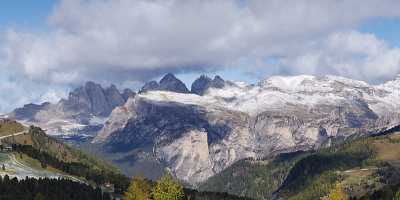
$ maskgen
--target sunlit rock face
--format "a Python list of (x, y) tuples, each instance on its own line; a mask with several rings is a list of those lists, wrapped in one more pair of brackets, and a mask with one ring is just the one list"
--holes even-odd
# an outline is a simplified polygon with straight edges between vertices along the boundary
[(147, 149), (149, 158), (165, 167), (178, 178), (194, 185), (203, 181), (241, 159), (250, 157), (257, 158), (268, 156), (280, 152), (318, 148), (329, 144), (334, 140), (343, 140), (349, 137), (372, 133), (374, 130), (390, 127), (399, 123), (400, 101), (399, 92), (393, 92), (397, 82), (395, 81), (376, 86), (369, 85), (364, 82), (332, 76), (317, 77), (311, 76), (279, 77), (271, 77), (255, 85), (248, 85), (237, 82), (224, 81), (219, 76), (213, 79), (203, 76), (193, 83), (191, 92), (157, 89), (145, 90), (131, 99), (124, 105), (115, 109), (98, 136), (94, 141), (103, 144), (114, 152), (134, 152), (138, 149)]

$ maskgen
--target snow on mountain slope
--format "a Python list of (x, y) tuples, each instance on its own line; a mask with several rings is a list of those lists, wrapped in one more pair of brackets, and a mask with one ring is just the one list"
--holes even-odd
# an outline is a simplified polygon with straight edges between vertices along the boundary
[(12, 112), (8, 114), (8, 117), (19, 121), (27, 125), (32, 125), (39, 126), (46, 130), (49, 135), (65, 136), (78, 135), (82, 136), (90, 134), (96, 133), (100, 127), (104, 124), (112, 110), (117, 107), (125, 104), (127, 99), (136, 95), (134, 92), (129, 89), (125, 89), (122, 94), (113, 84), (109, 88), (104, 88), (99, 84), (90, 81), (72, 91), (67, 99), (62, 99), (58, 102), (53, 104), (46, 102), (39, 105), (33, 104), (28, 104), (16, 109)]
[[(381, 118), (377, 124), (381, 126), (398, 123), (400, 118), (400, 79), (388, 82), (384, 84), (376, 86), (370, 85), (364, 82), (335, 76), (325, 76), (319, 77), (304, 75), (300, 76), (274, 76), (264, 80), (255, 85), (250, 85), (240, 82), (226, 82), (222, 88), (211, 87), (206, 90), (203, 95), (183, 93), (179, 93), (168, 91), (150, 91), (138, 94), (135, 99), (139, 99), (158, 102), (200, 106), (210, 111), (221, 109), (243, 112), (251, 116), (255, 116), (267, 112), (296, 112), (302, 109), (308, 110), (307, 112), (320, 109), (323, 107), (329, 106), (334, 115), (350, 105), (362, 103), (365, 109), (369, 109)], [(123, 128), (127, 119), (122, 119), (123, 117), (130, 118), (130, 115), (123, 115), (114, 119), (112, 113), (108, 124), (114, 124), (112, 129), (106, 125), (101, 132), (103, 136), (103, 140), (114, 131)], [(123, 110), (135, 110), (131, 103), (125, 105)], [(118, 108), (115, 115), (121, 114), (121, 108)], [(121, 120), (125, 123), (116, 123)]]
[(203, 106), (210, 108), (215, 107), (221, 107), (248, 113), (253, 115), (266, 110), (278, 110), (289, 104), (302, 105), (310, 107), (322, 104), (338, 105), (344, 101), (349, 101), (362, 98), (366, 100), (374, 111), (381, 115), (390, 110), (400, 108), (400, 80), (396, 81), (391, 81), (383, 85), (373, 86), (361, 81), (357, 81), (341, 77), (333, 76), (316, 77), (303, 75), (290, 77), (278, 76), (274, 76), (263, 81), (256, 85), (244, 85), (243, 83), (235, 84), (234, 82), (222, 88), (209, 88), (203, 96), (192, 94), (187, 94), (164, 91), (152, 91), (140, 94), (138, 97), (156, 101), (173, 102)]
[[(191, 93), (180, 93), (169, 91), (150, 90), (139, 94), (132, 98), (124, 105), (114, 110), (98, 136), (94, 141), (105, 144), (109, 147), (113, 147), (115, 151), (142, 152), (148, 151), (146, 159), (152, 159), (163, 164), (178, 178), (193, 184), (203, 181), (240, 159), (251, 157), (255, 158), (264, 157), (276, 152), (318, 148), (322, 145), (329, 144), (330, 138), (345, 138), (355, 134), (367, 134), (377, 129), (388, 127), (400, 123), (400, 96), (396, 89), (400, 82), (395, 81), (375, 86), (363, 82), (335, 76), (327, 76), (317, 77), (304, 75), (291, 77), (273, 76), (254, 85), (250, 85), (239, 82), (221, 81), (222, 87), (203, 87), (199, 95)], [(132, 165), (137, 165), (130, 159), (126, 159)], [(128, 158), (138, 157), (135, 153)], [(149, 145), (144, 148), (143, 144)]]

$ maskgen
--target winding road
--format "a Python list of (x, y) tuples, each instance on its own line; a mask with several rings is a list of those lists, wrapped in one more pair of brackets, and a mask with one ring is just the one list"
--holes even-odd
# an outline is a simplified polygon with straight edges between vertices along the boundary
[(12, 173), (8, 172), (5, 172), (0, 170), (0, 175), (3, 176), (7, 174), (11, 177), (16, 177), (19, 179), (24, 179), (25, 177), (42, 178), (63, 178), (71, 180), (76, 182), (85, 183), (85, 182), (75, 177), (68, 175), (60, 173), (54, 172), (49, 171), (45, 169), (41, 170), (42, 169), (35, 169), (23, 163), (22, 163), (16, 159), (15, 155), (11, 153), (0, 153), (0, 157), (4, 158), (2, 159), (4, 160), (0, 162), (0, 165), (4, 165), (7, 170), (12, 170), (13, 172)]
[(0, 140), (10, 137), (21, 135), (26, 133), (26, 130), (12, 134), (4, 136), (0, 136)]
[[(44, 178), (44, 177), (51, 178), (63, 178), (71, 180), (76, 182), (85, 183), (87, 183), (73, 176), (68, 175), (55, 172), (51, 172), (45, 169), (41, 170), (35, 169), (22, 163), (16, 159), (15, 155), (12, 153), (0, 153), (0, 158), (2, 158), (2, 161), (0, 161), (0, 165), (4, 165), (7, 170), (9, 170), (16, 171), (11, 173), (3, 171), (0, 170), (0, 176), (8, 175), (11, 177), (16, 177), (19, 179), (24, 179), (25, 177)], [(0, 143), (1, 145), (1, 140), (7, 138), (25, 134), (28, 131), (26, 130), (12, 134), (3, 136), (0, 136)]]
[(21, 135), (26, 133), (26, 131), (23, 131), (9, 135), (3, 136), (0, 137), (0, 140), (3, 139), (10, 137)]

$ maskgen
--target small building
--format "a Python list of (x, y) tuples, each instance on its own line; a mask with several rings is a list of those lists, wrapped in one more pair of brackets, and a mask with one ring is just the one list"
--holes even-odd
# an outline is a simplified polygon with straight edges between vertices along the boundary
[(122, 195), (116, 194), (115, 193), (114, 194), (115, 190), (114, 184), (108, 183), (106, 183), (100, 186), (102, 193), (103, 194), (107, 193), (108, 194), (109, 194), (112, 200), (120, 200), (122, 199)]
[(7, 152), (11, 152), (13, 150), (12, 146), (7, 145), (3, 144), (0, 143), (0, 152), (4, 152), (3, 153)]
[(114, 184), (108, 183), (106, 183), (100, 186), (102, 193), (107, 193), (112, 194), (116, 191), (115, 190)]
[(10, 146), (5, 146), (4, 149), (4, 151), (9, 152), (13, 150), (14, 149)]

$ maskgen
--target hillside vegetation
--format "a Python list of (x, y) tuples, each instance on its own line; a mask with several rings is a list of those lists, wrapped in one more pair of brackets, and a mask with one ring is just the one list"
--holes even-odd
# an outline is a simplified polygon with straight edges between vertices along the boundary
[(85, 184), (63, 179), (47, 179), (49, 178), (40, 179), (28, 178), (23, 180), (19, 180), (15, 178), (11, 179), (7, 176), (0, 177), (0, 199), (5, 200), (101, 200), (111, 200), (110, 196), (107, 194), (102, 194), (101, 189), (96, 189), (90, 186)]
[(341, 190), (350, 199), (393, 199), (400, 185), (400, 135), (397, 131), (392, 133), (373, 137), (368, 137), (360, 138), (314, 152), (300, 152), (288, 154), (282, 154), (273, 159), (259, 161), (243, 160), (235, 164), (207, 181), (200, 186), (200, 189), (207, 191), (223, 191), (233, 194), (250, 197), (256, 199), (285, 199), (302, 200), (319, 199), (323, 198), (328, 199), (337, 191), (339, 186)]
[[(36, 159), (40, 163), (42, 168), (58, 170), (85, 180), (93, 185), (99, 185), (108, 182), (115, 183), (117, 193), (122, 193), (127, 187), (129, 183), (129, 179), (116, 168), (107, 163), (88, 155), (46, 135), (44, 131), (40, 128), (31, 126), (28, 132), (22, 135), (20, 135), (3, 139), (4, 144), (12, 145), (13, 150), (18, 153), (16, 157), (28, 160), (32, 163), (34, 163)], [(27, 158), (21, 155), (30, 156)]]
[(298, 160), (309, 154), (305, 152), (296, 152), (294, 153), (287, 153), (278, 155), (277, 158), (265, 160), (254, 160), (248, 159), (239, 161), (217, 175), (212, 177), (200, 186), (200, 190), (207, 191), (222, 191), (241, 196), (245, 196), (257, 199), (266, 199), (271, 196), (273, 192), (279, 188), (292, 167)]
[[(2, 139), (3, 145), (11, 145), (16, 159), (30, 167), (71, 175), (89, 184), (89, 185), (69, 180), (59, 179), (61, 180), (44, 178), (39, 180), (30, 178), (25, 180), (10, 179), (8, 178), (0, 179), (0, 183), (3, 187), (3, 192), (8, 192), (8, 194), (1, 196), (0, 194), (0, 199), (36, 199), (36, 195), (31, 194), (39, 194), (46, 199), (109, 199), (108, 194), (103, 194), (99, 191), (98, 186), (104, 183), (110, 183), (114, 184), (116, 194), (124, 194), (128, 189), (130, 180), (116, 168), (100, 160), (90, 156), (83, 152), (75, 149), (51, 137), (47, 136), (43, 130), (37, 127), (31, 126), (26, 133), (16, 136)], [(212, 192), (199, 192), (195, 190), (187, 189), (182, 186), (178, 185), (182, 192), (182, 196), (178, 199), (187, 200), (244, 200), (249, 199), (234, 196), (226, 193)], [(146, 180), (146, 184), (156, 188), (157, 183)], [(10, 192), (12, 187), (17, 188), (25, 193)], [(24, 130), (23, 126), (16, 122), (10, 123), (20, 127)], [(54, 188), (58, 192), (51, 192)], [(16, 128), (15, 132), (20, 132)]]
[(24, 130), (24, 126), (21, 124), (15, 121), (6, 119), (0, 119), (0, 136), (4, 136), (9, 135), (11, 134), (20, 132)]

